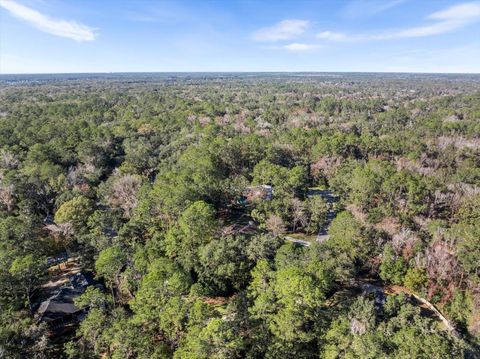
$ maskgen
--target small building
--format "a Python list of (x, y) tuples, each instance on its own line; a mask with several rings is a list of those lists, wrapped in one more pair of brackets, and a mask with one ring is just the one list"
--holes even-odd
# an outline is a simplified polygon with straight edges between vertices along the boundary
[(47, 258), (47, 263), (48, 267), (50, 267), (58, 264), (63, 263), (66, 261), (68, 261), (68, 256), (66, 252), (63, 252), (55, 256)]
[(49, 325), (51, 329), (58, 329), (72, 323), (77, 323), (84, 319), (87, 312), (88, 308), (77, 308), (74, 303), (77, 298), (85, 292), (87, 287), (93, 286), (102, 290), (104, 289), (103, 285), (94, 279), (93, 274), (89, 272), (80, 272), (68, 276), (68, 282), (58, 287), (53, 289), (48, 298), (40, 302), (35, 314), (37, 320), (45, 322)]
[(261, 185), (259, 186), (254, 186), (246, 187), (242, 195), (242, 196), (238, 202), (242, 205), (249, 205), (258, 202), (265, 201), (269, 201), (273, 199), (273, 193), (274, 193), (272, 185)]
[(258, 232), (256, 231), (258, 230), (257, 225), (252, 221), (250, 221), (246, 224), (242, 223), (238, 223), (232, 224), (223, 228), (222, 229), (222, 235), (226, 236), (231, 235), (253, 235)]

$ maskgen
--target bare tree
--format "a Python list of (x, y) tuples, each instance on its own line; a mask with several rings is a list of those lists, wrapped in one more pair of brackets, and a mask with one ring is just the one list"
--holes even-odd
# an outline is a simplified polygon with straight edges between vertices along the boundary
[(6, 169), (13, 169), (17, 167), (19, 163), (19, 162), (15, 155), (11, 153), (4, 150), (0, 153), (0, 167)]
[(81, 163), (77, 164), (77, 166), (69, 168), (67, 176), (67, 180), (70, 187), (78, 187), (87, 182), (88, 178), (95, 176), (95, 175), (98, 170), (94, 164), (94, 158), (89, 158), (85, 163)]
[(451, 243), (448, 243), (444, 240), (438, 239), (428, 249), (426, 253), (426, 268), (430, 281), (428, 291), (428, 297), (432, 297), (436, 291), (441, 290), (444, 300), (452, 296), (455, 289), (455, 284), (461, 277), (461, 270), (458, 263), (457, 257), (455, 256), (454, 247)]
[(113, 206), (121, 208), (123, 210), (125, 217), (129, 218), (132, 214), (132, 210), (137, 206), (138, 202), (137, 196), (141, 185), (141, 180), (138, 176), (130, 175), (124, 175), (119, 177), (114, 181), (111, 194), (108, 199), (108, 203)]
[(399, 233), (394, 234), (392, 238), (392, 246), (397, 256), (398, 255), (402, 254), (405, 259), (410, 259), (413, 255), (415, 244), (420, 240), (415, 233), (409, 229), (405, 228), (402, 228)]
[(0, 185), (0, 203), (4, 205), (6, 208), (9, 213), (13, 208), (14, 202), (14, 189), (13, 185)]
[(301, 200), (297, 198), (293, 198), (291, 204), (292, 202), (292, 206), (293, 212), (292, 210), (293, 220), (293, 230), (295, 233), (298, 224), (302, 227), (304, 227), (307, 223), (307, 217), (304, 204)]
[(283, 234), (286, 232), (286, 228), (284, 223), (281, 217), (277, 215), (270, 215), (266, 222), (266, 226), (270, 233), (271, 232), (274, 236), (278, 236)]
[(312, 163), (310, 168), (313, 178), (318, 181), (323, 177), (327, 177), (328, 178), (334, 175), (342, 162), (340, 158), (332, 156), (333, 157), (325, 156), (319, 158), (316, 162)]
[(458, 264), (454, 249), (452, 245), (443, 240), (437, 240), (431, 245), (426, 254), (427, 268), (427, 272), (431, 278), (435, 278), (441, 281), (451, 281), (458, 273)]

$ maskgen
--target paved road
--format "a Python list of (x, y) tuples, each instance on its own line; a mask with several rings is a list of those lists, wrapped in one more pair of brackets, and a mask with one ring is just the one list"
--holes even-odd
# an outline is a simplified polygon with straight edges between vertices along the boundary
[[(327, 215), (326, 221), (323, 227), (319, 231), (315, 240), (320, 243), (325, 241), (329, 239), (328, 230), (331, 223), (336, 216), (336, 212), (334, 209), (330, 209)], [(325, 201), (331, 205), (336, 202), (337, 198), (336, 198), (331, 191), (327, 190), (314, 189), (310, 189), (307, 194), (308, 197), (321, 196)], [(285, 240), (294, 243), (304, 246), (310, 246), (311, 242), (299, 239), (294, 238), (289, 236), (284, 236)]]
[(297, 244), (308, 247), (311, 243), (308, 241), (303, 240), (294, 238), (293, 237), (285, 236), (284, 239), (289, 242)]
[[(329, 239), (328, 230), (332, 221), (336, 216), (336, 211), (331, 207), (327, 215), (326, 221), (324, 225), (319, 231), (316, 239), (319, 243)], [(333, 205), (337, 200), (336, 196), (329, 190), (310, 189), (307, 194), (308, 197), (320, 196), (333, 208)]]
[(375, 297), (375, 302), (383, 306), (386, 301), (386, 295), (395, 295), (400, 293), (404, 293), (412, 297), (422, 306), (426, 308), (439, 320), (443, 323), (447, 331), (451, 333), (455, 338), (461, 338), (461, 334), (457, 330), (454, 324), (447, 319), (439, 309), (434, 305), (426, 299), (421, 297), (410, 290), (404, 287), (396, 285), (386, 286), (381, 285), (377, 285), (370, 283), (362, 283), (360, 280), (356, 286), (361, 289), (364, 294), (374, 293)]

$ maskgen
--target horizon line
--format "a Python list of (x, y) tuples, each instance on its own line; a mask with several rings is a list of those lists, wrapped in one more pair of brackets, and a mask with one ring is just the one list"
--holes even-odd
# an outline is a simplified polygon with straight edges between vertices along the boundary
[(346, 70), (336, 71), (323, 71), (315, 70), (289, 71), (285, 70), (273, 71), (266, 71), (256, 70), (254, 71), (113, 71), (73, 72), (38, 72), (4, 73), (0, 72), (0, 76), (23, 75), (82, 75), (91, 74), (95, 75), (110, 74), (112, 75), (117, 74), (177, 74), (175, 73), (184, 74), (300, 74), (311, 73), (326, 74), (330, 73), (347, 74), (363, 73), (370, 74), (420, 74), (461, 75), (480, 75), (480, 72), (436, 72), (414, 71), (350, 71)]

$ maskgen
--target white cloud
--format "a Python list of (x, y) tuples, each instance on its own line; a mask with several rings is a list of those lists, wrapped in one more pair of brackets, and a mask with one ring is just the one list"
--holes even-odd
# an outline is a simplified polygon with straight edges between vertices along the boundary
[(72, 21), (53, 19), (37, 11), (11, 0), (0, 0), (0, 7), (2, 7), (8, 11), (14, 16), (19, 18), (27, 22), (40, 30), (57, 36), (69, 38), (78, 41), (93, 41), (97, 35), (94, 29), (88, 26)]
[(445, 21), (468, 21), (474, 18), (478, 18), (480, 15), (480, 2), (476, 1), (476, 2), (465, 3), (453, 6), (448, 8), (434, 13), (429, 16), (430, 19)]
[(310, 22), (306, 20), (288, 19), (289, 20), (284, 20), (274, 25), (274, 26), (262, 28), (253, 33), (252, 38), (257, 41), (263, 41), (272, 42), (282, 40), (286, 40), (294, 38), (304, 33), (309, 26), (310, 26)]
[(383, 0), (352, 0), (341, 11), (344, 17), (349, 18), (367, 17), (381, 13), (399, 5), (405, 2), (405, 0), (389, 0), (391, 1)]
[(347, 38), (345, 34), (336, 32), (328, 31), (323, 31), (325, 32), (318, 33), (316, 36), (317, 38), (322, 39), (335, 41), (339, 41), (344, 40)]
[(300, 52), (312, 50), (320, 47), (320, 45), (313, 44), (299, 43), (292, 43), (282, 46), (283, 49), (294, 52)]
[(317, 34), (317, 38), (333, 41), (349, 40), (354, 41), (385, 40), (408, 38), (423, 37), (437, 35), (451, 32), (468, 25), (480, 19), (480, 1), (465, 3), (452, 6), (429, 15), (427, 19), (434, 22), (430, 24), (398, 30), (387, 31), (379, 34), (373, 34), (353, 35), (351, 36), (330, 31), (325, 31)]
[(378, 39), (408, 38), (429, 36), (441, 34), (453, 31), (469, 24), (479, 19), (480, 17), (480, 2), (472, 2), (455, 5), (443, 10), (433, 13), (427, 17), (430, 21), (434, 19), (435, 23), (392, 32), (393, 33), (377, 36)]

